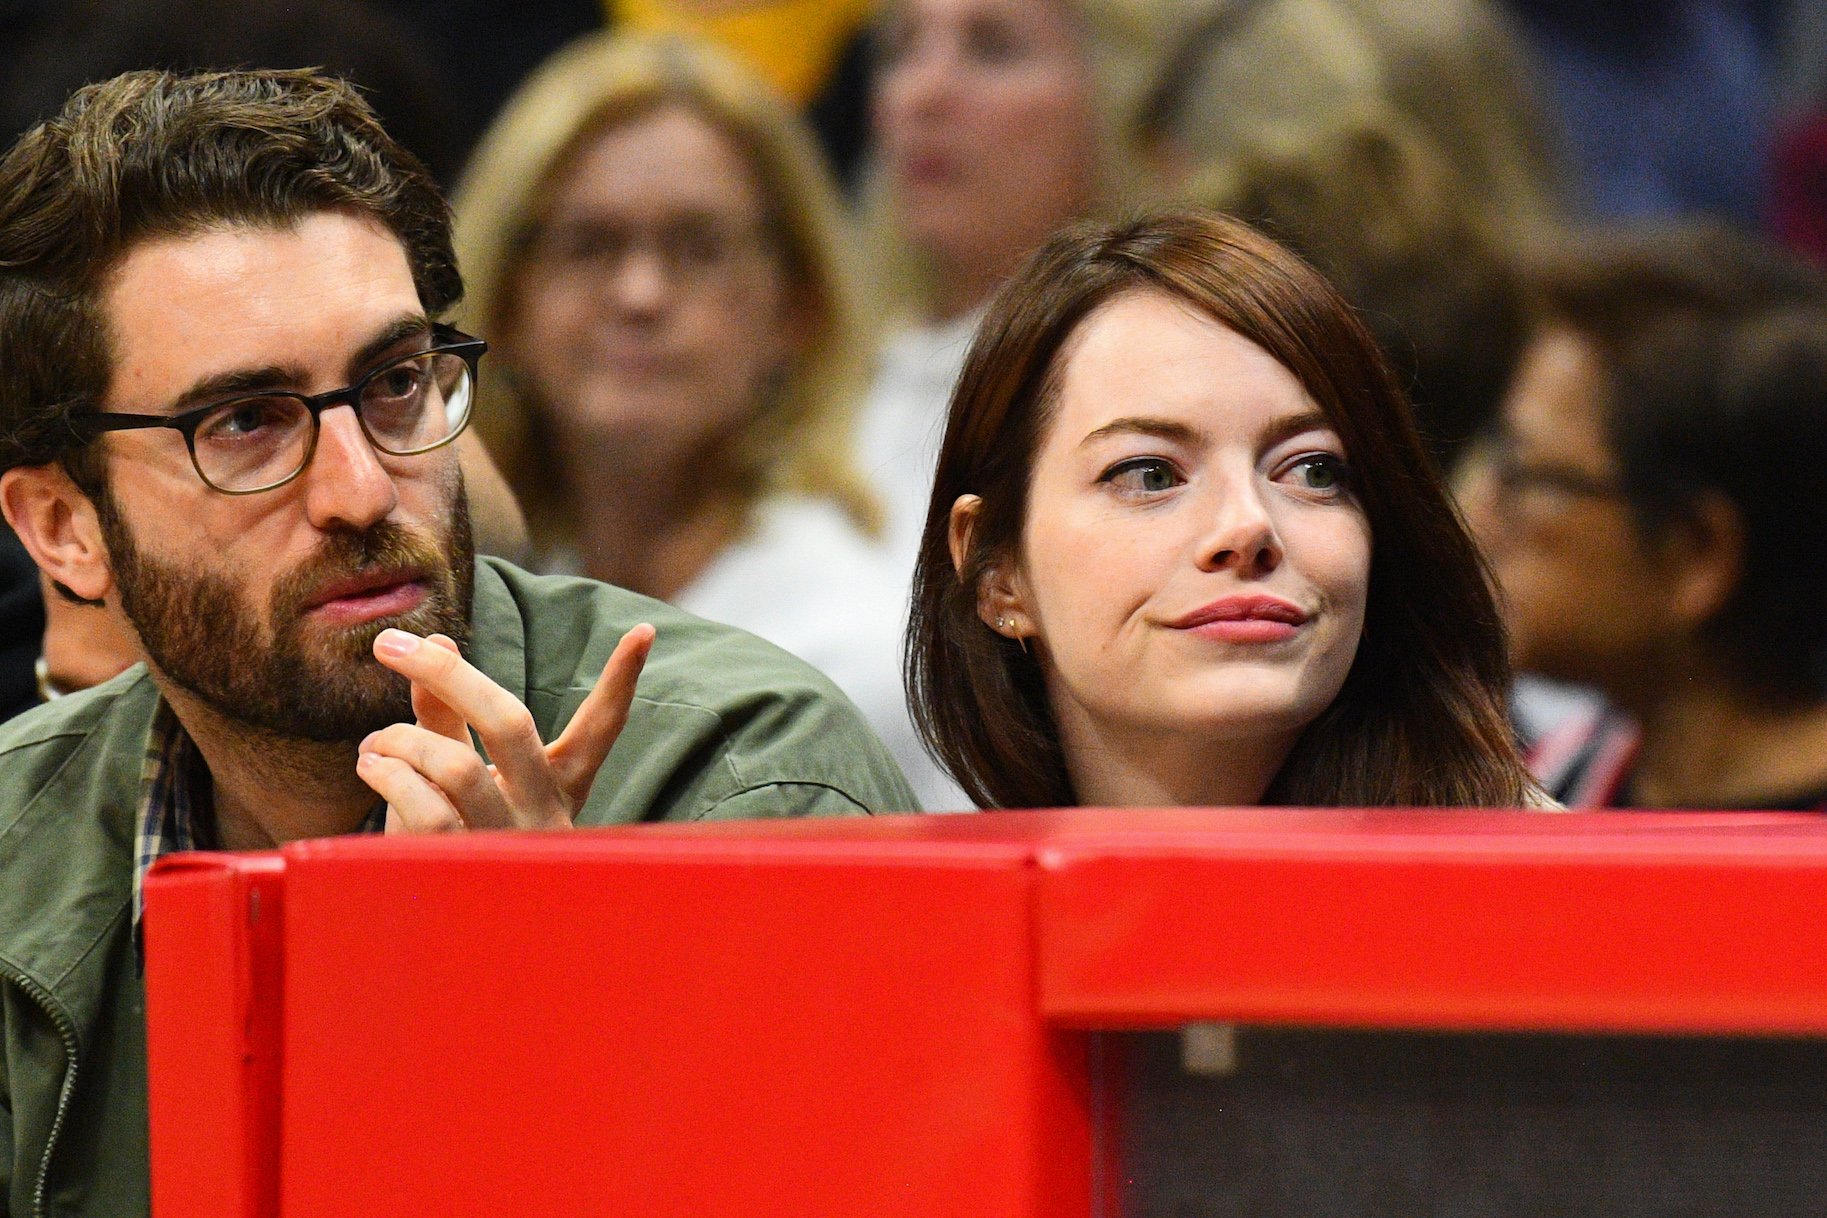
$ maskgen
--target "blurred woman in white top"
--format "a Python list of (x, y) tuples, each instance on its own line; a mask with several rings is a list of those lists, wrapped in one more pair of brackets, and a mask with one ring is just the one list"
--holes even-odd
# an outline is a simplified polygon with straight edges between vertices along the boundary
[(784, 104), (746, 70), (710, 48), (675, 39), (601, 37), (585, 38), (559, 52), (522, 86), (484, 139), (457, 194), (457, 249), (469, 286), (465, 321), (490, 339), (497, 357), (476, 423), (526, 507), (536, 549), (548, 566), (568, 567), (761, 635), (819, 667), (855, 701), (895, 753), (928, 808), (967, 806), (914, 739), (898, 674), (906, 572), (875, 541), (880, 511), (853, 470), (851, 415), (867, 345), (836, 192), (809, 136)]

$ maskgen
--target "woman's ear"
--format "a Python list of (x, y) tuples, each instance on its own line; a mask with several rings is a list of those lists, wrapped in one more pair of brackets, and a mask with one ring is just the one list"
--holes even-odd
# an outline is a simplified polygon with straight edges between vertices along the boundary
[(1719, 493), (1709, 493), (1700, 498), (1691, 518), (1672, 531), (1665, 545), (1665, 559), (1670, 563), (1671, 577), (1667, 601), (1678, 620), (1691, 629), (1700, 627), (1724, 609), (1742, 579), (1746, 533), (1741, 515), (1729, 499)]
[(51, 463), (37, 466), (16, 467), (0, 475), (0, 510), (40, 569), (52, 581), (77, 599), (100, 603), (113, 591), (111, 564), (93, 501), (74, 484), (62, 466)]
[[(979, 618), (995, 632), (1017, 642), (1023, 642), (1035, 633), (1027, 605), (1025, 590), (1012, 558), (999, 556), (989, 561), (978, 574), (976, 582), (976, 605)], [(953, 504), (948, 523), (948, 545), (955, 572), (964, 578), (975, 530), (978, 526), (982, 503), (979, 496), (966, 494), (959, 497)]]

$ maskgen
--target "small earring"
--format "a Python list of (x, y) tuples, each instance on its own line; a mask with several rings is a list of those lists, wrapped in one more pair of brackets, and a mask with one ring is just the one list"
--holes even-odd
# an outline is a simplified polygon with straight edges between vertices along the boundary
[(998, 615), (995, 625), (998, 631), (1005, 631), (1010, 628), (1010, 620), (1005, 616)]

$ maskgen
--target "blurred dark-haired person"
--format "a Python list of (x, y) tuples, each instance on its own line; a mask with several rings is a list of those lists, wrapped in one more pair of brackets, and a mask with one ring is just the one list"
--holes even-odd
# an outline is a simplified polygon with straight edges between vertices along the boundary
[(583, 580), (534, 577), (501, 560), (475, 558), (457, 442), (468, 423), (484, 344), (441, 321), (461, 295), (446, 205), (420, 163), (388, 137), (350, 84), (312, 71), (184, 75), (139, 71), (85, 89), (0, 159), (0, 506), (39, 568), (68, 596), (117, 608), (138, 636), (147, 663), (0, 726), (0, 1214), (120, 1216), (148, 1209), (143, 997), (136, 964), (143, 873), (163, 853), (194, 848), (258, 849), (342, 832), (419, 832), (908, 809), (913, 799), (887, 754), (829, 682), (776, 648), (623, 590)]
[(1421, 129), (1390, 105), (1363, 105), (1335, 115), (1298, 141), (1266, 138), (1246, 145), (1184, 186), (1186, 200), (1244, 219), (1293, 250), (1321, 271), (1357, 310), (1390, 361), (1413, 407), (1424, 444), (1449, 476), (1467, 442), (1491, 425), (1528, 332), (1523, 297), (1511, 259), (1482, 214), (1485, 203)]
[(959, 782), (984, 806), (1121, 805), (1536, 805), (1542, 801), (1514, 746), (1503, 708), (1508, 674), (1501, 628), (1475, 549), (1416, 433), (1406, 404), (1372, 338), (1343, 299), (1309, 266), (1240, 222), (1195, 212), (1172, 212), (1116, 226), (1071, 228), (1045, 245), (992, 300), (952, 401), (915, 577), (908, 671), (922, 730)]
[(1531, 761), (1550, 793), (1570, 806), (1809, 809), (1827, 807), (1827, 504), (1802, 472), (1827, 459), (1827, 286), (1813, 270), (1758, 242), (1718, 228), (1698, 227), (1581, 239), (1536, 262), (1528, 274), (1539, 321), (1504, 405), (1501, 430), (1483, 471), (1469, 480), (1464, 499), (1500, 586), (1518, 668), (1599, 688), (1612, 708), (1575, 719), (1534, 742)]

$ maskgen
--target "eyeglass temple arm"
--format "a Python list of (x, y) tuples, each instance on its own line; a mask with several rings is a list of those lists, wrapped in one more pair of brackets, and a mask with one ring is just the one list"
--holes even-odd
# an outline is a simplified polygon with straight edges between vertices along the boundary
[(73, 416), (68, 421), (69, 428), (81, 439), (88, 439), (102, 432), (173, 426), (173, 418), (168, 416), (103, 412)]

